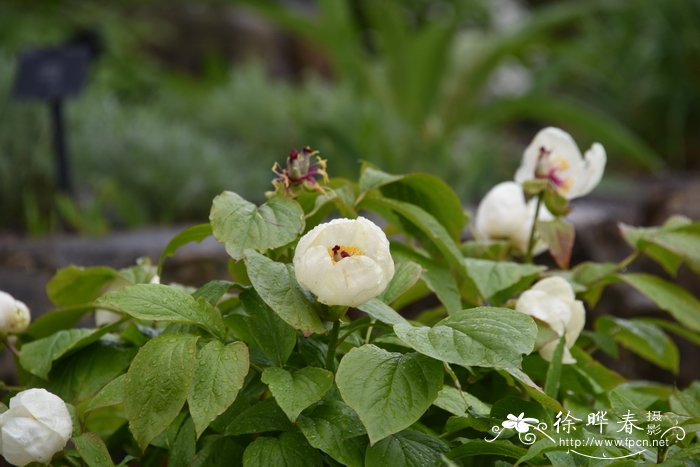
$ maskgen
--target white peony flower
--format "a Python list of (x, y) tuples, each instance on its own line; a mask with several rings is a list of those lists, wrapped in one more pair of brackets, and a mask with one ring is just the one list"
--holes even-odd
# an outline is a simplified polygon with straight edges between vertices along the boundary
[(31, 462), (49, 463), (55, 453), (62, 450), (71, 436), (73, 427), (71, 417), (65, 404), (61, 398), (43, 389), (34, 388), (20, 392), (11, 399), (9, 405), (9, 410), (0, 415), (0, 453), (9, 463), (19, 466), (23, 466)]
[(545, 179), (550, 181), (564, 198), (571, 199), (586, 195), (596, 187), (602, 178), (606, 163), (606, 153), (602, 145), (595, 142), (582, 158), (579, 148), (572, 137), (563, 130), (551, 126), (540, 131), (526, 149), (520, 166), (515, 175), (515, 181), (521, 184), (531, 179)]
[(20, 333), (25, 331), (30, 323), (31, 317), (28, 307), (21, 301), (17, 300), (6, 292), (0, 291), (0, 334), (15, 333)]
[[(508, 240), (520, 253), (526, 253), (536, 208), (536, 200), (525, 201), (524, 193), (521, 186), (514, 182), (502, 182), (491, 189), (482, 200), (477, 209), (475, 220), (475, 234), (478, 240)], [(538, 216), (539, 220), (551, 220), (554, 216), (542, 205)], [(539, 239), (534, 246), (533, 254), (538, 254), (546, 250), (548, 246)]]
[[(95, 309), (95, 326), (100, 327), (115, 323), (123, 318), (122, 314), (103, 309)], [(105, 293), (122, 289), (128, 284), (122, 280), (118, 280), (113, 282), (105, 288)], [(152, 277), (149, 283), (154, 284), (160, 284), (160, 279), (157, 274)]]
[(386, 288), (394, 273), (394, 265), (389, 249), (389, 242), (385, 234), (376, 224), (360, 216), (356, 219), (337, 219), (317, 226), (302, 237), (297, 246), (293, 260), (296, 278), (300, 285), (317, 296), (318, 301), (327, 305), (357, 306), (378, 295)]
[(529, 315), (547, 326), (546, 332), (539, 332), (538, 339), (539, 354), (547, 361), (551, 361), (557, 345), (562, 335), (565, 335), (565, 345), (562, 362), (566, 364), (572, 364), (576, 362), (569, 352), (583, 329), (585, 322), (585, 311), (582, 301), (576, 300), (572, 287), (564, 278), (554, 276), (541, 280), (520, 296), (516, 304), (516, 310)]

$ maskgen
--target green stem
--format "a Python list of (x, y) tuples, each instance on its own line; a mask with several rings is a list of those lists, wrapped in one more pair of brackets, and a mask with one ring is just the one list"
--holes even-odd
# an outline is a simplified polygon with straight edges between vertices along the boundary
[(627, 268), (631, 263), (637, 259), (639, 255), (639, 251), (635, 250), (618, 264), (618, 270), (623, 270)]
[(328, 344), (328, 348), (326, 356), (326, 368), (331, 371), (335, 371), (335, 354), (338, 338), (340, 326), (340, 320), (335, 320), (330, 335), (330, 339)]
[(538, 195), (536, 207), (532, 224), (529, 237), (525, 259), (526, 263), (533, 263), (533, 251), (535, 244), (535, 240), (536, 227), (537, 221), (543, 200), (543, 193), (539, 193)]

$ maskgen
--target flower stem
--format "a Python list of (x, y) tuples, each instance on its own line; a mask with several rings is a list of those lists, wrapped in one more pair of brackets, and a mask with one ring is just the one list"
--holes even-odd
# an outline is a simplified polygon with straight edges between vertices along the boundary
[(5, 346), (11, 351), (16, 358), (19, 358), (19, 353), (18, 351), (12, 342), (7, 338), (5, 338), (3, 342), (4, 342)]
[(340, 326), (340, 320), (333, 321), (333, 326), (330, 333), (330, 339), (328, 344), (328, 348), (326, 356), (326, 368), (331, 371), (335, 371), (335, 354), (338, 338)]
[(543, 194), (542, 192), (538, 194), (536, 206), (529, 237), (525, 259), (526, 263), (533, 263), (533, 250), (535, 245), (535, 241), (536, 225), (539, 214), (543, 200)]

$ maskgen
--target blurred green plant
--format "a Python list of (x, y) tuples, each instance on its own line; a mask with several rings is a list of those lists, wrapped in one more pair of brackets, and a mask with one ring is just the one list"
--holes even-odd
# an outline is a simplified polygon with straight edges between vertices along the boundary
[[(539, 2), (520, 20), (503, 27), (504, 4), (475, 0), (387, 2), (319, 0), (310, 12), (270, 2), (243, 1), (232, 6), (246, 5), (321, 51), (331, 64), (333, 79), (327, 82), (309, 72), (298, 84), (271, 79), (259, 64), (237, 64), (232, 68), (213, 50), (202, 75), (193, 79), (154, 61), (148, 46), (168, 35), (168, 23), (158, 15), (160, 1), (108, 5), (41, 2), (41, 8), (10, 1), (0, 8), (0, 126), (2, 214), (0, 227), (26, 229), (39, 235), (58, 226), (51, 177), (50, 135), (46, 114), (40, 105), (11, 103), (8, 96), (13, 66), (10, 57), (28, 45), (60, 43), (79, 30), (99, 29), (104, 52), (94, 68), (87, 93), (69, 105), (69, 141), (81, 190), (74, 211), (100, 213), (105, 225), (134, 226), (145, 223), (190, 221), (207, 216), (201, 208), (216, 193), (228, 187), (252, 198), (266, 187), (269, 177), (266, 167), (290, 149), (312, 141), (332, 163), (336, 176), (355, 176), (360, 159), (374, 162), (393, 172), (428, 170), (445, 178), (464, 200), (473, 199), (514, 169), (520, 136), (543, 121), (568, 128), (584, 146), (595, 138), (609, 149), (611, 166), (637, 171), (697, 167), (698, 137), (693, 130), (700, 124), (699, 35), (700, 0), (619, 2), (609, 1)], [(233, 7), (227, 2), (207, 2), (214, 13)], [(82, 222), (68, 215), (77, 231), (102, 222)]]

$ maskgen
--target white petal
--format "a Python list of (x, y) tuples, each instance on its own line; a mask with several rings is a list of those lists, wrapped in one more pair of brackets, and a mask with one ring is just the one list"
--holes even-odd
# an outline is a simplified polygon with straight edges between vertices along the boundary
[[(539, 352), (542, 358), (547, 361), (551, 362), (553, 358), (554, 352), (558, 344), (558, 341), (554, 341), (547, 344), (540, 349)], [(563, 350), (562, 360), (562, 364), (575, 364), (576, 361), (571, 354), (568, 348), (565, 346)]]
[(123, 318), (121, 314), (107, 310), (101, 309), (95, 309), (95, 326), (100, 327), (115, 323)]
[(570, 318), (571, 313), (569, 304), (554, 297), (549, 296), (545, 292), (531, 289), (521, 294), (516, 304), (516, 310), (529, 315), (545, 323), (560, 336), (564, 334), (566, 330), (566, 326)]
[(586, 153), (580, 173), (576, 174), (573, 180), (573, 184), (567, 194), (567, 198), (571, 199), (585, 195), (591, 192), (599, 183), (602, 178), (606, 164), (606, 153), (604, 147), (598, 143), (594, 143)]
[(582, 163), (580, 150), (571, 136), (566, 132), (558, 128), (552, 127), (548, 127), (541, 130), (526, 149), (520, 166), (516, 172), (515, 182), (522, 183), (535, 178), (535, 170), (539, 156), (540, 148), (543, 147), (552, 152), (552, 156), (566, 161), (569, 165), (569, 170), (577, 170)]
[(63, 400), (57, 396), (41, 388), (32, 388), (19, 393), (10, 400), (10, 408), (23, 407), (35, 419), (57, 434), (67, 442), (72, 433), (72, 420), (65, 404)]
[(573, 302), (575, 299), (575, 295), (571, 286), (568, 281), (558, 276), (552, 276), (539, 281), (529, 290), (536, 290), (541, 291), (551, 296), (567, 302)]
[(1, 432), (3, 449), (2, 454), (7, 461), (16, 465), (22, 466), (32, 462), (48, 463), (56, 452), (60, 451), (65, 447), (67, 439), (60, 438), (59, 434), (45, 427), (37, 421), (31, 418), (7, 418), (2, 426)]
[(511, 429), (515, 428), (518, 422), (516, 421), (507, 420), (502, 422), (502, 425), (504, 428)]
[(510, 240), (519, 250), (523, 251), (522, 238), (528, 235), (527, 222), (528, 211), (521, 186), (513, 182), (504, 182), (496, 185), (485, 195), (478, 207), (475, 218), (475, 235), (482, 240)]
[(516, 425), (515, 427), (518, 432), (521, 433), (527, 433), (529, 430), (529, 426), (528, 424), (523, 422), (524, 421), (519, 421)]
[(328, 305), (357, 306), (380, 294), (386, 288), (388, 281), (380, 266), (367, 256), (353, 256), (335, 263), (321, 283), (321, 288), (317, 294), (319, 301)]
[(566, 345), (569, 349), (574, 345), (585, 325), (585, 310), (582, 302), (577, 300), (572, 306), (571, 311), (571, 317), (566, 328)]

